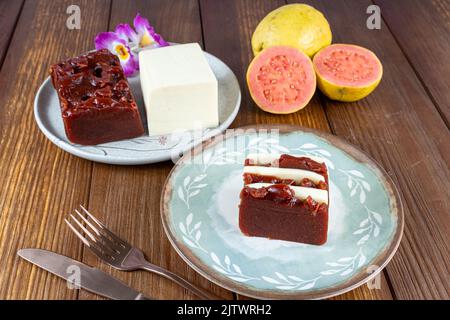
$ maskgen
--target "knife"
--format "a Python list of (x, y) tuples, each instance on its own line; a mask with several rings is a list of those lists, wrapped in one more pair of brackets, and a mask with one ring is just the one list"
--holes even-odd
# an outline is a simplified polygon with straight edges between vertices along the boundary
[(129, 287), (110, 275), (96, 268), (87, 265), (67, 257), (50, 251), (39, 249), (22, 249), (18, 251), (18, 255), (24, 259), (57, 276), (71, 282), (78, 276), (77, 285), (82, 288), (93, 293), (115, 300), (150, 300), (141, 293)]

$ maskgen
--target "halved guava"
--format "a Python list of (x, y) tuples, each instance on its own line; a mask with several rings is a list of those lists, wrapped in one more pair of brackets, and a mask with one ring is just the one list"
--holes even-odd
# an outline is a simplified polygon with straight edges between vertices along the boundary
[(313, 62), (319, 89), (328, 97), (333, 100), (350, 102), (359, 100), (365, 97), (373, 91), (378, 85), (381, 80), (383, 71), (381, 62), (373, 52), (365, 48), (359, 46), (346, 44), (333, 44), (319, 51), (314, 57)]
[(313, 66), (311, 61), (307, 55), (294, 47), (284, 46), (276, 46), (265, 49), (254, 58), (247, 71), (247, 82), (250, 93), (253, 99), (262, 110), (272, 113), (279, 114), (286, 114), (295, 112), (305, 107), (312, 97), (316, 88), (316, 78)]

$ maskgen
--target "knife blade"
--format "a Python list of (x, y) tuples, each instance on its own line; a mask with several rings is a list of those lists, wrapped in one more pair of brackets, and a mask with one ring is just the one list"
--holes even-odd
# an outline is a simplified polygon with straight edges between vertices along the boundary
[(92, 267), (70, 258), (50, 251), (39, 249), (22, 249), (18, 251), (18, 255), (24, 259), (57, 276), (68, 281), (79, 280), (74, 283), (84, 289), (93, 293), (115, 300), (149, 300), (143, 294), (125, 284), (108, 274), (96, 268)]

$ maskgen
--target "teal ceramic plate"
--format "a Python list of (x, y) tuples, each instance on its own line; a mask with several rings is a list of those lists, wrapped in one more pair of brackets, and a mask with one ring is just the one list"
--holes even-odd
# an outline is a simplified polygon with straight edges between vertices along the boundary
[[(401, 239), (403, 227), (403, 212), (398, 194), (390, 178), (376, 163), (359, 150), (334, 136), (293, 126), (257, 126), (231, 131), (203, 144), (179, 160), (166, 181), (161, 200), (162, 221), (168, 237), (176, 250), (186, 262), (202, 275), (220, 286), (247, 296), (265, 299), (321, 299), (344, 293), (365, 283), (378, 274), (394, 255)], [(330, 203), (328, 241), (325, 245), (317, 246), (245, 236), (240, 232), (238, 225), (239, 194), (242, 187), (242, 165), (247, 153), (256, 152), (308, 154), (325, 158), (329, 169), (330, 183)]]

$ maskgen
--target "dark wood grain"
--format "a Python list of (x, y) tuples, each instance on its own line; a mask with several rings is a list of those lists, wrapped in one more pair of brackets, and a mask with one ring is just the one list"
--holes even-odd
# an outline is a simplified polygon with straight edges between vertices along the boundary
[(450, 50), (450, 2), (446, 0), (434, 0), (430, 1), (410, 0), (398, 0), (394, 1), (384, 0), (375, 0), (374, 2), (380, 6), (382, 15), (386, 23), (416, 72), (423, 85), (431, 95), (433, 101), (443, 117), (448, 127), (450, 127), (450, 63), (448, 63), (448, 57)]
[[(144, 166), (129, 167), (94, 164), (89, 208), (121, 236), (142, 249), (151, 262), (174, 272), (199, 286), (211, 291), (224, 298), (228, 299), (233, 298), (232, 293), (212, 284), (192, 270), (179, 256), (171, 246), (164, 232), (161, 222), (159, 204), (162, 185), (173, 164), (169, 162)], [(148, 18), (157, 31), (170, 41), (183, 43), (192, 42), (202, 43), (201, 27), (198, 4), (196, 0), (182, 1), (178, 0), (172, 1), (162, 0), (160, 1), (113, 1), (110, 29), (114, 29), (117, 24), (125, 22), (132, 23), (133, 19), (137, 12)], [(159, 276), (146, 272), (126, 273), (113, 270), (97, 263), (94, 257), (89, 253), (85, 253), (83, 261), (98, 265), (151, 297), (159, 299), (192, 299), (196, 297), (177, 285)], [(95, 296), (82, 292), (81, 299), (93, 298)]]
[(449, 216), (450, 208), (450, 136), (449, 131), (405, 56), (387, 27), (383, 24), (381, 30), (370, 30), (366, 28), (366, 9), (371, 3), (370, 1), (350, 0), (348, 1), (305, 1), (312, 4), (326, 15), (332, 27), (335, 42), (354, 43), (371, 49), (378, 55), (384, 66), (384, 75), (380, 85), (373, 94), (357, 103), (342, 103), (334, 102), (322, 97), (332, 129), (338, 135), (357, 145), (367, 152), (384, 167), (400, 189), (405, 210), (405, 227), (404, 236), (397, 254), (387, 268), (388, 275), (396, 297), (400, 299), (449, 299), (450, 289), (448, 285), (449, 264), (450, 222)]
[(252, 56), (250, 43), (251, 35), (259, 20), (272, 9), (284, 4), (282, 0), (154, 0), (150, 1), (98, 0), (77, 0), (81, 10), (81, 30), (68, 30), (65, 25), (67, 17), (66, 9), (73, 1), (20, 0), (0, 2), (0, 235), (0, 299), (94, 299), (99, 297), (83, 292), (68, 290), (64, 281), (18, 258), (16, 253), (19, 248), (38, 247), (59, 252), (103, 269), (149, 296), (167, 299), (191, 299), (196, 297), (170, 282), (146, 272), (125, 273), (108, 268), (85, 250), (64, 224), (63, 218), (79, 204), (84, 204), (118, 234), (143, 250), (150, 261), (162, 266), (227, 299), (234, 298), (232, 293), (212, 284), (193, 271), (173, 250), (162, 229), (159, 208), (161, 187), (172, 166), (171, 162), (131, 167), (96, 164), (73, 156), (57, 148), (40, 133), (33, 116), (33, 102), (36, 91), (45, 78), (50, 64), (92, 49), (94, 35), (123, 22), (131, 23), (137, 11), (150, 19), (155, 28), (171, 42), (198, 42), (229, 65), (238, 77), (243, 96), (241, 109), (232, 126), (272, 123), (298, 124), (333, 133), (359, 146), (381, 164), (399, 187), (405, 209), (405, 232), (399, 251), (381, 276), (381, 290), (371, 290), (364, 286), (334, 299), (449, 299), (450, 249), (450, 134), (448, 130), (450, 112), (449, 67), (447, 56), (449, 51), (449, 3), (444, 0), (421, 1), (417, 0), (372, 0), (381, 7), (384, 20), (381, 30), (367, 30), (366, 25), (366, 8), (373, 3), (369, 0), (304, 0), (324, 12), (332, 27), (334, 42), (355, 43), (372, 49), (383, 61), (384, 75), (381, 84), (373, 94), (357, 103), (339, 103), (331, 101), (318, 93), (305, 109), (290, 115), (272, 115), (259, 110), (251, 99), (246, 86), (245, 73)]
[[(205, 50), (217, 56), (230, 66), (235, 73), (240, 82), (242, 93), (242, 100), (241, 109), (233, 125), (233, 127), (250, 124), (261, 124), (274, 123), (297, 124), (325, 131), (331, 131), (325, 113), (317, 95), (313, 99), (305, 109), (289, 115), (274, 115), (261, 111), (252, 100), (248, 91), (245, 79), (246, 70), (253, 56), (251, 48), (251, 36), (258, 22), (270, 11), (284, 4), (284, 1), (257, 1), (253, 0), (241, 1), (235, 1), (201, 0), (201, 5)], [(383, 274), (381, 274), (381, 290), (370, 290), (364, 286), (338, 297), (342, 299), (392, 299), (389, 287)]]
[(12, 36), (18, 18), (23, 4), (23, 0), (16, 1), (0, 1), (0, 31), (1, 29), (0, 38), (0, 68), (2, 64), (9, 45), (10, 40)]
[(51, 250), (80, 259), (81, 255), (81, 246), (65, 225), (63, 219), (75, 206), (88, 201), (91, 163), (64, 152), (55, 146), (41, 134), (34, 120), (33, 111), (33, 102), (36, 91), (47, 75), (49, 65), (61, 59), (79, 54), (91, 47), (93, 35), (107, 26), (109, 1), (78, 1), (82, 11), (82, 30), (69, 31), (65, 26), (66, 16), (65, 11), (70, 1), (32, 1), (26, 1), (16, 28), (5, 60), (0, 73), (0, 86), (2, 90), (0, 97), (1, 114), (0, 119), (1, 136), (0, 141), (0, 255), (0, 299), (55, 299), (76, 298), (78, 291), (68, 290), (65, 282), (17, 257), (16, 253), (18, 249), (26, 247), (37, 247)]

